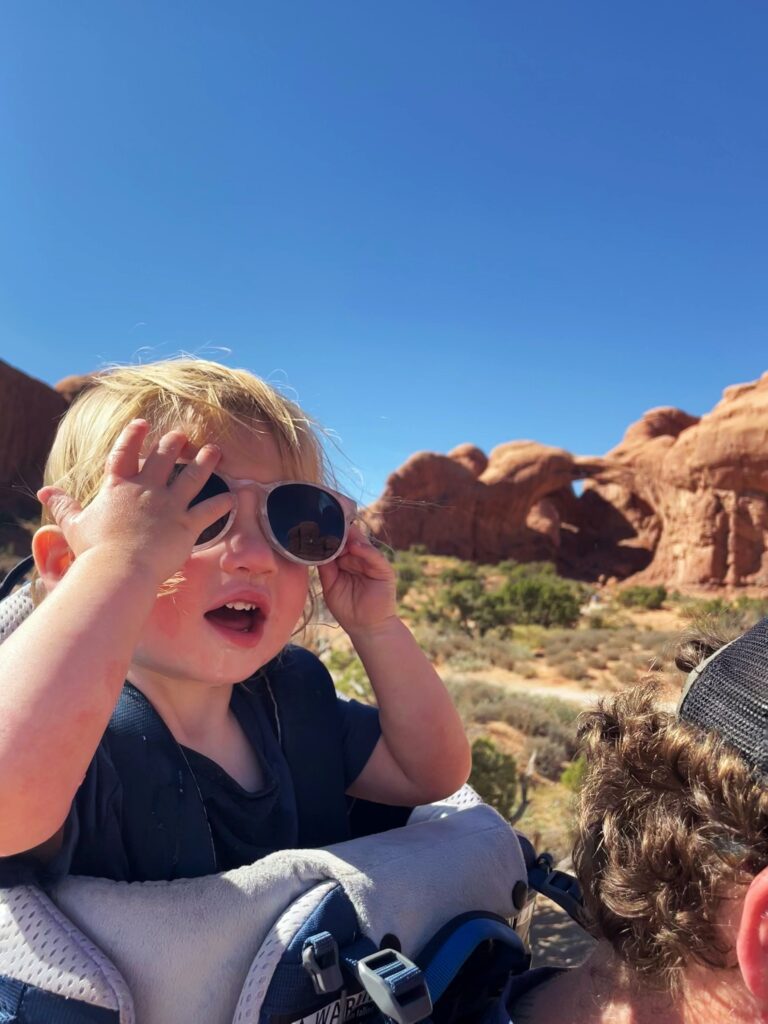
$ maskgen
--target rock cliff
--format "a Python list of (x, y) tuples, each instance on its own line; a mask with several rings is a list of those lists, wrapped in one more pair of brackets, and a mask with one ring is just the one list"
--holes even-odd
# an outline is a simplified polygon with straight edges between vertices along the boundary
[[(637, 582), (661, 582), (673, 586), (768, 584), (768, 373), (757, 381), (727, 388), (720, 403), (701, 419), (671, 407), (654, 408), (629, 427), (621, 443), (602, 458), (585, 459), (526, 440), (499, 445), (488, 456), (471, 444), (462, 444), (446, 456), (423, 452), (414, 456), (389, 477), (383, 495), (369, 510), (374, 533), (398, 549), (418, 542), (431, 551), (479, 561), (553, 559), (564, 573), (588, 579), (634, 576)], [(581, 495), (572, 488), (575, 481), (584, 481)]]

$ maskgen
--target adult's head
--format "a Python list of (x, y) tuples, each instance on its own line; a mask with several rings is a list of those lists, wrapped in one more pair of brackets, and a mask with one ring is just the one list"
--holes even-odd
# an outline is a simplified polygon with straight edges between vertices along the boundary
[[(581, 968), (541, 988), (531, 1020), (665, 1024), (768, 1021), (768, 623), (767, 619), (710, 658), (718, 640), (688, 643), (678, 665), (693, 671), (678, 710), (667, 708), (657, 685), (648, 682), (601, 704), (582, 719), (581, 735), (588, 770), (580, 801), (574, 864), (599, 941), (594, 956)], [(546, 1014), (556, 1004), (568, 1005), (568, 1016)], [(696, 671), (692, 661), (706, 662)]]

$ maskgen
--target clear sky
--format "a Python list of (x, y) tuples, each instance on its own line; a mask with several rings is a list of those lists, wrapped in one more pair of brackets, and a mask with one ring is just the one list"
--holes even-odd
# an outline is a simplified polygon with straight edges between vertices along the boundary
[(606, 0), (326, 0), (208, 0), (7, 0), (0, 23), (0, 357), (48, 382), (110, 362), (157, 358), (184, 350), (242, 365), (292, 389), (308, 410), (336, 432), (363, 482), (347, 483), (356, 498), (375, 497), (388, 474), (415, 450), (445, 451), (466, 440), (489, 450), (507, 439), (532, 438), (583, 454), (604, 453), (647, 408), (668, 403), (699, 414), (713, 407), (725, 385), (755, 378), (768, 366), (768, 61), (768, 6), (764, 0), (648, 0), (639, 4)]

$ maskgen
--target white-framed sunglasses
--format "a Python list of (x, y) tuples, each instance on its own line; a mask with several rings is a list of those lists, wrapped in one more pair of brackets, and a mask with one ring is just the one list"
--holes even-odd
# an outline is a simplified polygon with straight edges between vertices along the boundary
[[(352, 522), (357, 512), (357, 504), (347, 496), (315, 483), (294, 480), (278, 481), (266, 484), (251, 479), (233, 478), (217, 472), (211, 474), (199, 493), (190, 502), (189, 508), (216, 495), (229, 492), (234, 495), (233, 509), (205, 529), (196, 540), (193, 551), (206, 550), (223, 538), (230, 529), (236, 515), (238, 491), (251, 486), (259, 495), (258, 516), (265, 538), (280, 555), (296, 563), (316, 566), (330, 562), (342, 552)], [(177, 463), (172, 472), (169, 483), (185, 468), (185, 464)]]

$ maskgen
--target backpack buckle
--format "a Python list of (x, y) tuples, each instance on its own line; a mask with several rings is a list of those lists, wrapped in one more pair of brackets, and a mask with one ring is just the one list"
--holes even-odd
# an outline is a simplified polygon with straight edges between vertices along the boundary
[(551, 853), (540, 854), (532, 868), (528, 868), (528, 879), (531, 887), (557, 904), (586, 931), (590, 931), (591, 923), (583, 902), (582, 890), (576, 878), (569, 874), (555, 868)]
[(343, 987), (343, 978), (340, 966), (338, 945), (331, 933), (324, 931), (311, 936), (306, 940), (302, 949), (302, 964), (310, 975), (316, 994), (326, 994), (334, 992)]
[(432, 1014), (432, 1000), (426, 980), (420, 968), (400, 952), (390, 949), (385, 949), (364, 957), (357, 962), (356, 968), (360, 982), (381, 1012), (398, 1024), (416, 1024)]

